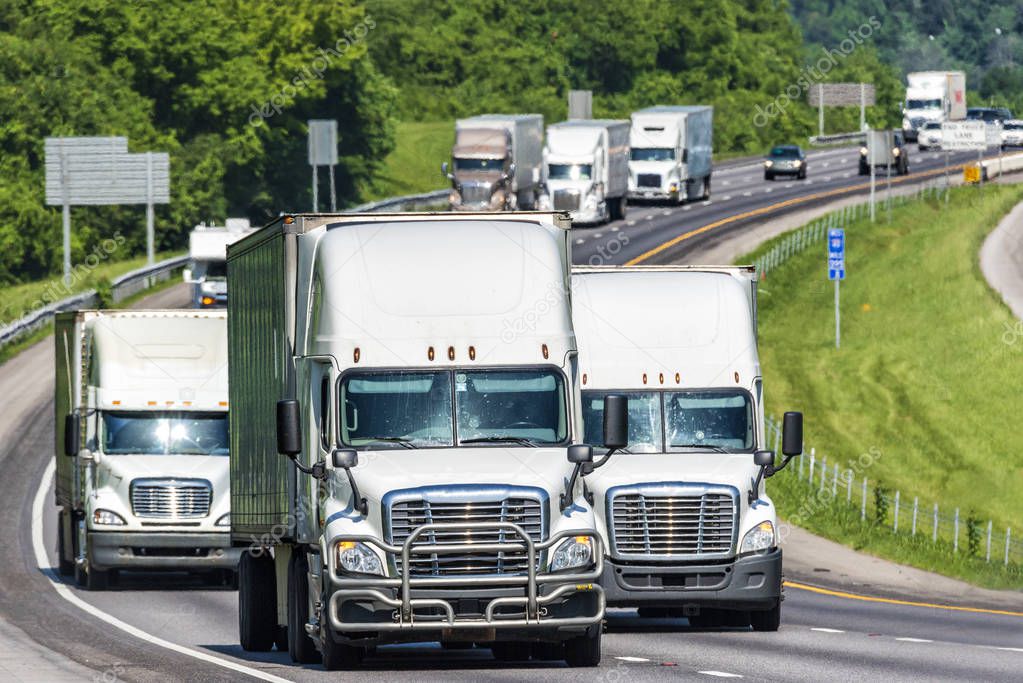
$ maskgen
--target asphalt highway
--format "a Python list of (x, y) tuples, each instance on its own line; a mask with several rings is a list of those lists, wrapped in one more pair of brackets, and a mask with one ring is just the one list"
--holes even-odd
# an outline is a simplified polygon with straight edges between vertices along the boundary
[[(437, 646), (389, 646), (368, 660), (360, 679), (386, 681), (451, 680), (573, 680), (615, 683), (629, 678), (647, 680), (701, 680), (739, 677), (751, 680), (1018, 680), (1023, 666), (1023, 613), (949, 609), (870, 600), (788, 585), (781, 630), (774, 634), (735, 629), (690, 629), (685, 619), (641, 620), (631, 611), (616, 610), (609, 613), (600, 669), (567, 669), (562, 663), (497, 663), (486, 649), (446, 651)], [(237, 595), (227, 588), (212, 589), (185, 575), (125, 574), (117, 587), (107, 592), (85, 592), (59, 580), (53, 570), (56, 510), (52, 495), (53, 420), (52, 340), (46, 340), (0, 367), (0, 465), (0, 513), (7, 522), (0, 527), (0, 615), (39, 645), (96, 673), (95, 680), (235, 680), (304, 681), (337, 680), (317, 665), (295, 666), (285, 653), (246, 654), (237, 643)], [(606, 263), (637, 261), (656, 264), (697, 250), (720, 231), (739, 230), (753, 218), (734, 218), (756, 210), (760, 220), (790, 209), (793, 204), (770, 208), (791, 200), (800, 207), (848, 192), (862, 192), (863, 178), (857, 175), (855, 148), (811, 152), (808, 179), (765, 182), (758, 162), (735, 163), (715, 173), (711, 201), (675, 207), (633, 206), (626, 219), (608, 226), (574, 229), (576, 263), (586, 263), (614, 238), (622, 244)], [(156, 294), (144, 303), (150, 307), (186, 306), (187, 297), (182, 286)], [(912, 173), (941, 173), (944, 155), (913, 153)], [(677, 238), (714, 225), (686, 240)]]

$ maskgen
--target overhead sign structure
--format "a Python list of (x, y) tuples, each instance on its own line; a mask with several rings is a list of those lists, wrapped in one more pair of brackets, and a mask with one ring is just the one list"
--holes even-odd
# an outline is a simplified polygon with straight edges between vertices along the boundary
[(942, 130), (942, 148), (951, 151), (983, 151), (987, 146), (987, 125), (982, 121), (969, 120), (965, 121), (942, 122), (941, 126)]
[(170, 182), (169, 155), (165, 153), (129, 153), (127, 137), (49, 137), (44, 140), (45, 166), (45, 200), (48, 205), (59, 205), (63, 207), (64, 282), (70, 283), (70, 207), (74, 205), (100, 205), (145, 204), (147, 208), (147, 255), (149, 263), (153, 263), (155, 254), (154, 221), (154, 205), (170, 203)]
[(334, 168), (338, 162), (338, 125), (336, 120), (308, 120), (308, 162), (312, 168), (312, 178), (313, 212), (318, 212), (318, 166), (327, 166), (329, 170), (330, 198), (331, 211), (336, 211), (336, 193), (334, 175)]
[(843, 228), (833, 228), (828, 230), (828, 269), (829, 279), (835, 282), (835, 319), (836, 349), (840, 347), (840, 310), (839, 306), (840, 294), (840, 281), (844, 279), (846, 274), (845, 259), (845, 233)]
[(592, 119), (592, 90), (570, 90), (568, 94), (568, 119)]
[(876, 101), (875, 86), (871, 83), (817, 83), (809, 87), (807, 92), (809, 105), (819, 109), (819, 135), (824, 136), (823, 108), (827, 106), (833, 107), (842, 106), (860, 106), (860, 130), (865, 130), (865, 107), (875, 105)]

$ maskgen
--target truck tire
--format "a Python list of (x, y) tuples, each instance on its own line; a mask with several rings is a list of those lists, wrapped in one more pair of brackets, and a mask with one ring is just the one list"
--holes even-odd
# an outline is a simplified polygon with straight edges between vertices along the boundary
[(256, 557), (250, 550), (242, 554), (239, 564), (239, 641), (245, 651), (263, 652), (270, 651), (274, 645), (277, 629), (276, 582), (274, 562), (266, 551)]
[(110, 572), (93, 568), (76, 567), (76, 582), (81, 587), (88, 591), (100, 591), (105, 590), (109, 587), (110, 581)]
[(288, 571), (288, 651), (293, 662), (303, 664), (316, 663), (320, 658), (314, 642), (307, 633), (305, 627), (309, 620), (308, 559), (304, 552), (296, 552), (292, 556)]
[(325, 628), (321, 627), (321, 657), (323, 666), (328, 671), (339, 671), (354, 670), (359, 668), (365, 656), (365, 649), (335, 642)]
[(73, 552), (71, 558), (67, 557), (65, 551), (65, 533), (64, 514), (62, 513), (58, 516), (57, 527), (58, 534), (57, 539), (58, 573), (62, 576), (70, 576), (74, 573), (75, 563), (73, 557)]
[(592, 632), (565, 641), (564, 647), (565, 653), (565, 660), (569, 667), (575, 668), (599, 666), (601, 659), (601, 627), (599, 624), (590, 628)]
[(711, 195), (711, 176), (709, 174), (704, 180), (703, 187), (703, 191), (702, 200), (709, 200)]
[(767, 610), (751, 611), (750, 616), (750, 624), (754, 631), (763, 632), (774, 632), (778, 630), (780, 626), (781, 604), (780, 600), (775, 603), (773, 607)]

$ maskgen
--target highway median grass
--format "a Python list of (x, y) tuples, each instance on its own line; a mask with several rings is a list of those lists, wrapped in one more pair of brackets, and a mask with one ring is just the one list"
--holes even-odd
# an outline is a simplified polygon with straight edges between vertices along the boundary
[(441, 163), (450, 159), (451, 146), (454, 138), (454, 120), (434, 122), (399, 122), (396, 127), (395, 148), (384, 160), (383, 166), (362, 193), (364, 201), (373, 201), (395, 196), (423, 193), (445, 188), (449, 185), (440, 170)]
[[(1023, 395), (1018, 390), (1023, 369), (1023, 334), (1015, 334), (1018, 321), (985, 281), (979, 269), (979, 249), (986, 236), (1023, 195), (1020, 185), (954, 188), (948, 208), (940, 197), (894, 207), (890, 224), (881, 209), (875, 225), (864, 218), (847, 225), (847, 278), (841, 285), (842, 345), (835, 349), (834, 287), (827, 279), (825, 243), (795, 255), (760, 283), (760, 349), (769, 414), (801, 409), (805, 416), (805, 443), (830, 462), (849, 466), (862, 452), (880, 453), (863, 476), (891, 491), (900, 490), (904, 506), (917, 496), (929, 506), (937, 501), (945, 515), (960, 507), (962, 519), (992, 520), (1003, 536), (994, 538), (991, 564), (968, 553), (964, 525), (958, 554), (941, 543), (932, 545), (928, 534), (913, 538), (875, 520), (873, 511), (862, 523), (858, 504), (852, 512), (843, 500), (818, 507), (800, 523), (810, 530), (874, 554), (990, 586), (1023, 588), (1019, 567), (1002, 569), (1005, 527), (1023, 535), (1023, 452), (1019, 445), (1019, 415), (1023, 413)], [(798, 508), (811, 491), (795, 477), (795, 464), (769, 482), (783, 517)], [(775, 245), (774, 239), (739, 261), (750, 263)]]

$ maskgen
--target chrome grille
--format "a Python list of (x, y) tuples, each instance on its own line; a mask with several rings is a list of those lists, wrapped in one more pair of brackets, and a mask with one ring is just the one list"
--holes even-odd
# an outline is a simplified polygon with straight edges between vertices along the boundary
[(660, 174), (637, 174), (637, 187), (645, 187), (660, 188), (662, 184)]
[(627, 487), (609, 490), (609, 516), (612, 521), (612, 551), (616, 557), (651, 557), (699, 559), (711, 559), (731, 556), (735, 547), (738, 509), (738, 493), (731, 487), (713, 487), (652, 485), (648, 487)]
[(208, 481), (199, 480), (150, 479), (148, 480), (136, 480), (131, 484), (130, 494), (133, 513), (138, 517), (149, 518), (165, 518), (170, 519), (201, 518), (209, 515), (212, 493), (212, 487)]
[(580, 205), (580, 192), (577, 190), (555, 190), (553, 198), (553, 209), (561, 211), (575, 211), (579, 209)]
[(491, 199), (491, 188), (489, 184), (467, 183), (461, 186), (460, 192), (463, 204), (488, 204)]
[[(516, 524), (523, 528), (534, 542), (541, 542), (545, 536), (545, 516), (540, 498), (514, 496), (496, 500), (474, 500), (470, 502), (430, 501), (424, 498), (395, 501), (390, 508), (390, 543), (401, 546), (415, 529), (426, 523), (469, 523), (508, 522)], [(523, 574), (528, 569), (528, 554), (524, 549), (495, 553), (436, 554), (432, 555), (418, 554), (411, 557), (411, 576), (439, 576), (493, 574)], [(501, 530), (460, 530), (434, 531), (421, 535), (414, 545), (520, 542), (520, 536)], [(401, 570), (401, 556), (395, 557), (396, 569)]]

